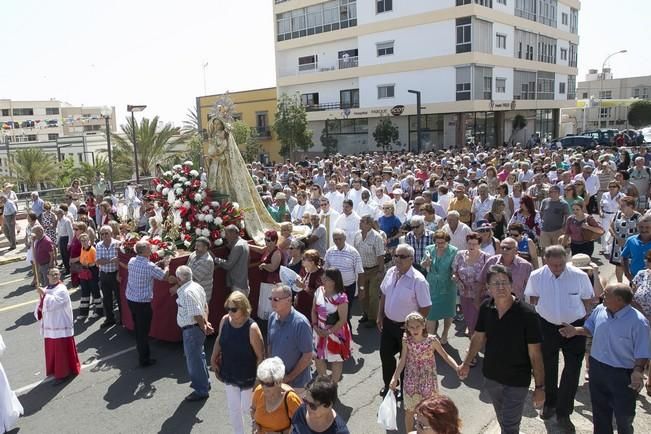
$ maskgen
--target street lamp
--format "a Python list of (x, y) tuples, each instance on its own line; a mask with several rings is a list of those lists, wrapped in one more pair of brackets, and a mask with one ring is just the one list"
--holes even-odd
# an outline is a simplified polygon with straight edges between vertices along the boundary
[[(628, 51), (624, 49), (619, 51), (612, 53), (606, 57), (602, 64), (601, 77), (600, 83), (599, 108), (600, 108), (599, 113), (599, 127), (601, 127), (601, 119), (602, 115), (604, 90), (603, 91), (605, 76), (605, 66), (609, 59), (614, 56), (618, 54), (624, 54)], [(607, 124), (607, 119), (606, 122)]]
[(136, 137), (136, 131), (135, 118), (134, 113), (143, 111), (147, 106), (145, 105), (127, 105), (127, 111), (131, 113), (132, 125), (132, 138), (134, 149), (134, 161), (136, 169), (136, 184), (139, 184), (139, 172), (138, 157)]
[(421, 92), (416, 90), (408, 90), (408, 93), (416, 94), (417, 114), (417, 153), (420, 154), (421, 150)]
[(107, 106), (103, 106), (101, 110), (101, 116), (105, 119), (106, 136), (107, 144), (109, 172), (109, 188), (112, 193), (113, 191), (113, 173), (112, 154), (110, 125), (109, 121), (113, 110)]

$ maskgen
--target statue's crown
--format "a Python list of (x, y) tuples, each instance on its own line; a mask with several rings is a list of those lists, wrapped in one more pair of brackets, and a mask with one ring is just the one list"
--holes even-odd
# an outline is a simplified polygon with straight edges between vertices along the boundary
[(231, 98), (229, 96), (227, 91), (225, 94), (219, 96), (216, 101), (210, 113), (210, 117), (218, 119), (223, 123), (225, 127), (230, 125), (234, 120), (234, 104)]

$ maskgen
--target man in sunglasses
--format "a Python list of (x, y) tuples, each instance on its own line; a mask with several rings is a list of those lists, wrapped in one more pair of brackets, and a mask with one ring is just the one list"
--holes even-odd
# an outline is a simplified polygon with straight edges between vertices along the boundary
[(491, 266), (496, 265), (502, 265), (509, 270), (512, 276), (512, 291), (519, 299), (524, 300), (523, 296), (526, 285), (533, 268), (531, 263), (517, 255), (517, 241), (512, 238), (508, 237), (500, 242), (500, 245), (502, 253), (493, 256), (486, 261), (479, 278), (483, 295), (487, 295), (486, 280), (487, 273)]

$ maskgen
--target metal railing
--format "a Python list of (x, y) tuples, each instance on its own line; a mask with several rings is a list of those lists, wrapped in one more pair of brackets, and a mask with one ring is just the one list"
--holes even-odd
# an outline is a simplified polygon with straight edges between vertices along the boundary
[(349, 56), (351, 57), (341, 58), (339, 60), (339, 69), (345, 69), (349, 68), (358, 67), (358, 63), (359, 57), (357, 56)]
[(306, 111), (310, 112), (311, 111), (315, 111), (338, 110), (342, 110), (354, 108), (359, 108), (359, 103), (348, 103), (335, 102), (331, 103), (325, 103), (309, 105), (305, 106)]

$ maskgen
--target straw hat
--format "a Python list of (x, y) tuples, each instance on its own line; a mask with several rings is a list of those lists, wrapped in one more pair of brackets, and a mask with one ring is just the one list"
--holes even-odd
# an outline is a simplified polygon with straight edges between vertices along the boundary
[(591, 257), (586, 254), (579, 253), (572, 256), (570, 263), (577, 268), (590, 270), (597, 266), (593, 261), (592, 263)]

